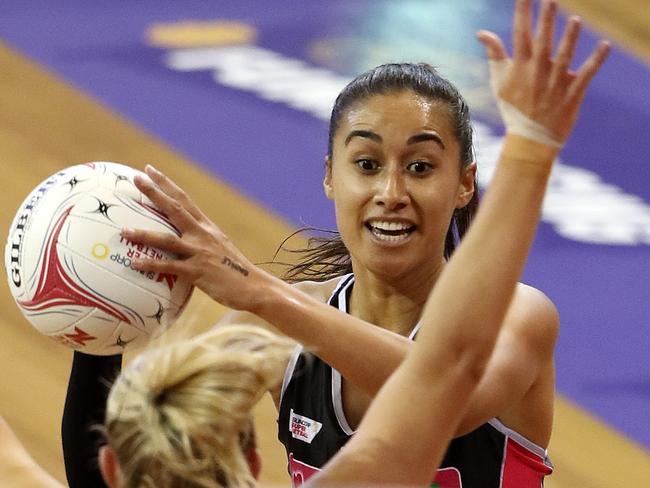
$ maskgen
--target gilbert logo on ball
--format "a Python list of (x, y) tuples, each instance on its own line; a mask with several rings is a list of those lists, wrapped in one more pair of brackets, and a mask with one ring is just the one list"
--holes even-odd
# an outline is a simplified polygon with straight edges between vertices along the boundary
[(133, 179), (139, 171), (117, 163), (95, 162), (69, 167), (51, 176), (36, 187), (20, 206), (10, 228), (5, 250), (5, 263), (10, 289), (19, 309), (36, 329), (61, 343), (86, 353), (102, 355), (121, 353), (124, 349), (141, 345), (170, 326), (183, 310), (192, 292), (192, 286), (173, 275), (137, 271), (131, 264), (133, 257), (168, 259), (174, 256), (160, 250), (128, 241), (120, 236), (120, 228), (129, 227), (179, 234), (178, 229), (134, 186)]

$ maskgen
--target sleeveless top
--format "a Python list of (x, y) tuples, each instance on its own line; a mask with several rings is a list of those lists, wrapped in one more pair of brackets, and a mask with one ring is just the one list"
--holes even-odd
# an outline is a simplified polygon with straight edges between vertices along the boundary
[[(282, 386), (278, 421), (279, 425), (278, 437), (287, 450), (288, 468), (294, 487), (298, 487), (319, 470), (341, 449), (354, 433), (344, 415), (341, 393), (341, 374), (314, 355), (305, 351), (298, 345), (287, 367)], [(431, 487), (443, 488), (539, 488), (543, 486), (543, 478), (554, 470), (545, 450), (493, 418), (470, 433), (452, 440)], [(345, 275), (339, 282), (328, 303), (347, 313), (350, 294), (354, 280), (354, 275)], [(418, 329), (417, 325), (409, 338), (414, 339)]]

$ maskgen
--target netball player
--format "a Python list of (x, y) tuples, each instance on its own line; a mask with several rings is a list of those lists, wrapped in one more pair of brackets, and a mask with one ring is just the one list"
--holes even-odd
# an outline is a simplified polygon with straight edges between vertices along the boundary
[[(276, 396), (280, 404), (280, 438), (285, 441), (296, 481), (312, 474), (347, 442), (374, 394), (411, 348), (405, 337), (428, 323), (442, 359), (436, 365), (412, 359), (390, 380), (402, 406), (374, 407), (363, 423), (372, 434), (353, 439), (340, 459), (357, 459), (360, 464), (388, 456), (372, 450), (369, 458), (360, 454), (368, 444), (393, 452), (411, 445), (409, 456), (397, 456), (377, 467), (376, 477), (357, 480), (420, 483), (422, 477), (433, 476), (441, 452), (432, 437), (459, 436), (451, 444), (437, 479), (445, 486), (496, 486), (501, 478), (522, 480), (517, 486), (537, 486), (550, 469), (545, 450), (550, 435), (553, 397), (552, 351), (558, 327), (556, 309), (540, 291), (510, 281), (518, 276), (534, 226), (551, 162), (572, 129), (587, 85), (606, 56), (607, 45), (602, 43), (576, 73), (569, 68), (581, 23), (571, 18), (556, 53), (551, 53), (556, 2), (544, 2), (536, 31), (532, 27), (531, 0), (517, 1), (514, 25), (514, 52), (511, 60), (495, 34), (481, 31), (479, 38), (487, 47), (493, 82), (506, 127), (505, 143), (498, 170), (478, 219), (450, 261), (454, 233), (463, 234), (469, 217), (462, 211), (476, 202), (468, 109), (454, 87), (424, 65), (385, 65), (359, 77), (342, 92), (333, 111), (325, 190), (335, 203), (339, 230), (349, 256), (351, 274), (338, 279), (290, 287), (253, 266), (171, 180), (148, 168), (152, 183), (139, 178), (138, 187), (169, 214), (183, 232), (182, 238), (172, 239), (145, 232), (124, 230), (127, 238), (176, 252), (182, 259), (162, 262), (143, 261), (136, 264), (143, 270), (169, 272), (188, 277), (213, 298), (230, 307), (251, 312), (315, 350), (320, 359), (296, 355), (288, 364), (286, 380)], [(465, 345), (485, 343), (498, 326), (502, 328), (484, 374), (464, 361), (456, 340)], [(306, 423), (318, 430), (312, 437), (301, 435), (299, 426)], [(349, 315), (321, 304), (328, 300)], [(66, 451), (66, 464), (78, 466)], [(378, 419), (392, 418), (379, 430)], [(458, 338), (451, 329), (463, 325)], [(441, 410), (428, 408), (429, 403), (444, 406)], [(453, 416), (464, 410), (460, 423)], [(403, 426), (400, 415), (412, 420)], [(414, 477), (403, 476), (407, 466)], [(84, 359), (76, 355), (75, 367)]]

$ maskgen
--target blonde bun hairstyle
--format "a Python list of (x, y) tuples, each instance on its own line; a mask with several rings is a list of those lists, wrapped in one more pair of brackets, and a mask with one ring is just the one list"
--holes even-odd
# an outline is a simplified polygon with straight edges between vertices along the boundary
[(245, 455), (255, 444), (251, 410), (266, 391), (278, 386), (294, 343), (259, 327), (237, 325), (220, 327), (196, 337), (148, 350), (139, 356), (120, 374), (109, 394), (104, 428), (108, 443), (116, 454), (121, 470), (121, 486), (126, 488), (197, 487), (207, 488), (251, 486), (255, 484)]

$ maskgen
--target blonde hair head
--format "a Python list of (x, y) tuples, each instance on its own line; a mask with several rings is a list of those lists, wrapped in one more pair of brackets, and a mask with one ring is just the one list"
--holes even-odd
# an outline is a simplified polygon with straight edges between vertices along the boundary
[(120, 374), (109, 395), (106, 414), (105, 431), (108, 443), (116, 454), (121, 470), (122, 486), (126, 488), (163, 487), (199, 487), (206, 488), (250, 486), (254, 484), (245, 453), (255, 445), (251, 410), (266, 391), (277, 386), (282, 378), (282, 372), (293, 347), (293, 343), (266, 330), (251, 326), (224, 326), (191, 339), (155, 348), (140, 355)]

